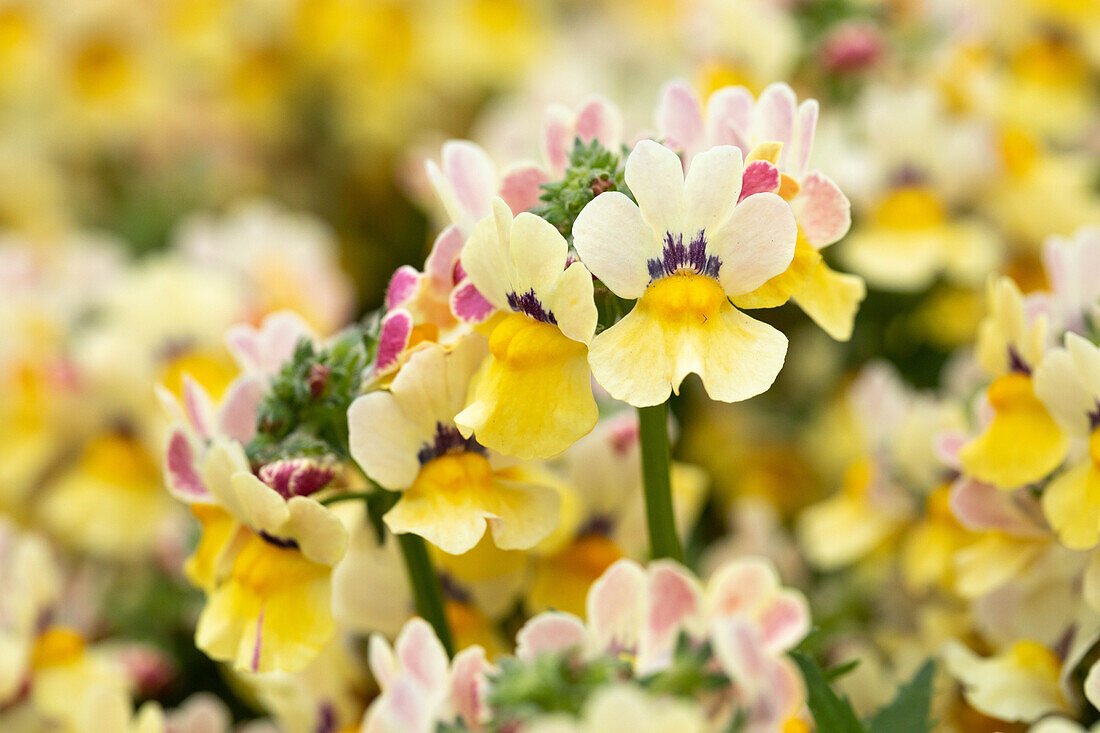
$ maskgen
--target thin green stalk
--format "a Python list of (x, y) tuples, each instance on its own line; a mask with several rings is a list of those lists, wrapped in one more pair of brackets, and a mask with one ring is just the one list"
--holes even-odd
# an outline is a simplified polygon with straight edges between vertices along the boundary
[(652, 559), (670, 558), (683, 563), (683, 551), (676, 531), (671, 493), (670, 464), (670, 453), (667, 427), (668, 402), (656, 406), (638, 408), (641, 458), (647, 521)]
[(333, 495), (320, 500), (320, 504), (327, 506), (338, 503), (351, 500), (366, 500), (371, 498), (376, 492), (351, 492)]
[(396, 535), (401, 548), (411, 584), (418, 613), (431, 624), (450, 657), (454, 655), (454, 649), (450, 629), (445, 613), (442, 584), (430, 558), (425, 540), (418, 535), (407, 533)]

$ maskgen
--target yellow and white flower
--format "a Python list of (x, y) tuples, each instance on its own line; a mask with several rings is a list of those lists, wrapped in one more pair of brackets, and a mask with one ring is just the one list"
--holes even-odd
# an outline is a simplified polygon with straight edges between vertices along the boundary
[(454, 418), (464, 438), (476, 434), (481, 444), (501, 453), (522, 458), (547, 457), (560, 453), (594, 427), (599, 413), (591, 391), (587, 347), (595, 330), (597, 319), (591, 275), (582, 263), (568, 261), (568, 244), (554, 226), (538, 216), (524, 212), (513, 220), (511, 211), (499, 197), (493, 201), (493, 215), (479, 222), (462, 252), (462, 264), (472, 282), (491, 304), (508, 313), (495, 327), (489, 337), (490, 356), (476, 378), (470, 404)]
[(1100, 542), (1100, 349), (1085, 339), (1073, 333), (1066, 333), (1064, 347), (1051, 350), (1039, 365), (1034, 378), (1035, 393), (1067, 434), (1087, 442), (1087, 450), (1051, 481), (1043, 491), (1042, 502), (1044, 513), (1063, 543), (1072, 549), (1086, 549)]
[(470, 381), (486, 356), (482, 337), (473, 334), (459, 341), (450, 351), (432, 343), (413, 354), (395, 378), (389, 391), (376, 391), (358, 398), (348, 411), (351, 453), (366, 475), (388, 490), (403, 492), (399, 501), (383, 518), (393, 533), (417, 533), (447, 553), (460, 554), (474, 548), (489, 527), (496, 545), (503, 549), (528, 549), (546, 536), (557, 524), (559, 499), (556, 490), (532, 482), (517, 465), (509, 465), (479, 443), (475, 433), (464, 438), (454, 420), (465, 404)]
[(614, 397), (640, 407), (663, 403), (689, 373), (698, 373), (709, 396), (729, 403), (746, 399), (768, 390), (781, 368), (786, 354), (787, 339), (772, 327), (742, 314), (729, 299), (750, 292), (785, 270), (793, 258), (797, 228), (790, 206), (774, 193), (755, 194), (737, 203), (742, 184), (743, 163), (739, 149), (722, 145), (695, 157), (685, 179), (679, 157), (660, 144), (647, 140), (637, 145), (626, 163), (626, 182), (639, 204), (619, 192), (606, 192), (591, 200), (573, 226), (574, 245), (583, 262), (615, 295), (638, 301), (626, 317), (594, 338), (588, 358), (597, 381)]
[(1031, 640), (1020, 640), (1004, 653), (987, 658), (980, 657), (959, 642), (948, 642), (943, 651), (943, 658), (949, 673), (962, 684), (964, 696), (970, 705), (980, 712), (1005, 721), (1031, 722), (1048, 713), (1071, 711), (1059, 685), (1061, 663), (1057, 656), (1043, 645)]
[(981, 434), (962, 447), (959, 456), (966, 474), (1004, 489), (1012, 489), (1041, 479), (1060, 465), (1068, 449), (1068, 439), (1034, 391), (1032, 372), (1042, 360), (1047, 330), (1046, 316), (1028, 317), (1020, 291), (1010, 278), (989, 281), (988, 294), (990, 313), (980, 327), (976, 356), (984, 370), (995, 378), (985, 393), (994, 415)]

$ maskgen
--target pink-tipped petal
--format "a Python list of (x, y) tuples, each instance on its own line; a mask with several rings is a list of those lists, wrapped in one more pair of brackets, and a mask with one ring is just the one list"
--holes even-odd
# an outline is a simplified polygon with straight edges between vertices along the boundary
[(546, 112), (543, 133), (543, 154), (550, 168), (551, 172), (560, 177), (568, 167), (570, 154), (576, 132), (576, 121), (572, 111), (562, 105), (551, 105)]
[(650, 565), (648, 609), (646, 623), (646, 644), (649, 654), (655, 654), (664, 649), (671, 650), (680, 631), (694, 626), (694, 622), (701, 612), (702, 598), (695, 579), (685, 570), (675, 563), (659, 562)]
[(469, 141), (453, 140), (444, 143), (442, 151), (442, 168), (445, 176), (453, 188), (457, 202), (471, 219), (477, 220), (490, 215), (492, 198), (497, 194), (497, 180), (495, 167), (488, 155), (481, 147)]
[(539, 187), (549, 179), (545, 170), (538, 166), (531, 164), (524, 164), (508, 170), (503, 176), (499, 194), (504, 200), (512, 211), (517, 213), (529, 210), (538, 204), (541, 191)]
[(850, 204), (847, 198), (834, 182), (822, 173), (815, 171), (805, 176), (801, 182), (801, 190), (790, 204), (800, 226), (811, 245), (818, 249), (835, 242), (847, 233), (851, 225)]
[(367, 712), (362, 728), (362, 733), (430, 733), (435, 730), (436, 723), (434, 717), (439, 701), (436, 696), (421, 688), (414, 680), (403, 677), (397, 679), (394, 684), (373, 702)]
[(413, 267), (405, 265), (398, 268), (391, 277), (386, 290), (384, 302), (387, 310), (393, 309), (405, 305), (416, 295), (421, 279), (421, 274)]
[(411, 314), (403, 309), (397, 309), (386, 314), (381, 323), (375, 365), (375, 374), (382, 374), (396, 366), (399, 362), (400, 357), (408, 345), (413, 326), (413, 319)]
[(706, 105), (706, 121), (708, 142), (713, 145), (724, 144), (734, 145), (742, 150), (742, 154), (747, 156), (750, 152), (750, 137), (752, 125), (752, 112), (754, 101), (752, 94), (746, 88), (738, 86), (719, 89), (710, 96)]
[(455, 277), (455, 271), (464, 243), (461, 231), (456, 225), (449, 225), (437, 237), (428, 256), (425, 261), (425, 274), (430, 278), (431, 286), (441, 293), (449, 291), (457, 281)]
[(532, 660), (540, 654), (550, 652), (561, 652), (582, 646), (585, 640), (585, 627), (583, 621), (571, 614), (554, 611), (546, 611), (529, 620), (516, 635), (516, 658), (527, 661)]
[(711, 615), (717, 617), (746, 613), (752, 614), (768, 599), (775, 595), (779, 588), (779, 579), (773, 566), (765, 560), (754, 558), (747, 558), (733, 561), (719, 568), (711, 579), (708, 588)]
[(755, 107), (756, 123), (756, 138), (758, 142), (779, 142), (783, 144), (783, 150), (780, 155), (781, 168), (786, 160), (793, 139), (796, 113), (796, 97), (792, 89), (785, 83), (775, 83), (768, 86), (760, 96)]
[(413, 617), (402, 629), (395, 642), (395, 649), (401, 676), (409, 675), (427, 690), (437, 689), (444, 684), (447, 678), (448, 658), (445, 649), (430, 625), (423, 618)]
[(577, 114), (576, 123), (576, 134), (583, 142), (588, 143), (594, 140), (599, 140), (606, 148), (615, 148), (621, 143), (623, 131), (623, 122), (621, 114), (615, 106), (605, 98), (600, 96), (596, 96), (583, 103)]
[(587, 596), (586, 609), (587, 620), (597, 648), (615, 653), (635, 649), (638, 642), (638, 633), (644, 620), (645, 610), (646, 582), (645, 571), (635, 562), (625, 559), (616, 561), (592, 586)]
[(261, 368), (262, 360), (261, 349), (259, 339), (255, 329), (247, 324), (238, 324), (229, 328), (226, 333), (225, 339), (228, 349), (240, 368), (245, 371), (256, 371)]
[(772, 604), (763, 611), (759, 618), (764, 642), (771, 653), (777, 653), (787, 651), (803, 639), (810, 630), (810, 611), (805, 598), (798, 591), (785, 591), (780, 593)]
[(938, 460), (951, 469), (961, 470), (962, 466), (958, 454), (961, 449), (971, 438), (966, 433), (959, 431), (945, 431), (936, 435), (933, 440), (933, 449)]
[(488, 714), (488, 707), (485, 698), (485, 674), (490, 668), (483, 647), (473, 646), (460, 651), (453, 660), (450, 687), (450, 698), (454, 710), (470, 728), (476, 729)]
[(951, 490), (950, 505), (952, 512), (963, 526), (973, 531), (984, 531), (995, 530), (1018, 536), (1036, 536), (1042, 534), (1042, 530), (1020, 502), (1026, 500), (1022, 495), (1001, 490), (991, 485), (973, 479), (965, 478), (955, 483)]
[(393, 650), (388, 641), (381, 634), (375, 633), (370, 636), (368, 648), (367, 661), (372, 675), (383, 692), (392, 685), (398, 676), (397, 662)]
[(166, 482), (170, 492), (188, 503), (192, 503), (209, 501), (210, 497), (195, 465), (195, 454), (185, 434), (179, 430), (175, 430), (170, 434), (165, 456), (165, 468)]
[(738, 201), (742, 201), (748, 196), (758, 193), (777, 193), (780, 187), (781, 179), (778, 168), (769, 161), (761, 160), (755, 160), (745, 166), (742, 176), (742, 186)]
[(184, 374), (182, 382), (183, 404), (186, 417), (198, 436), (204, 439), (211, 439), (213, 435), (212, 407), (209, 397), (201, 386), (189, 375)]
[(667, 84), (662, 91), (657, 114), (657, 125), (665, 144), (670, 148), (681, 151), (693, 150), (701, 145), (704, 133), (701, 103), (693, 89), (682, 81), (677, 80)]
[(258, 409), (264, 393), (264, 384), (260, 378), (253, 376), (240, 376), (228, 388), (220, 410), (218, 421), (220, 431), (223, 435), (246, 444), (256, 433)]
[(472, 282), (467, 280), (453, 290), (450, 299), (451, 309), (455, 316), (464, 322), (472, 324), (482, 323), (490, 317), (495, 310), (494, 306), (479, 292)]
[(819, 108), (816, 100), (807, 100), (798, 107), (798, 131), (796, 148), (788, 159), (788, 163), (791, 169), (796, 175), (800, 175), (805, 171), (808, 164), (814, 140)]

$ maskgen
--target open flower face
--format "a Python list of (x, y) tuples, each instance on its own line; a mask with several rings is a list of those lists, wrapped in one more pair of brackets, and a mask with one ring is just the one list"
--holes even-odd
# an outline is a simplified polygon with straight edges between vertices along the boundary
[(482, 339), (473, 334), (459, 341), (450, 351), (432, 344), (414, 353), (394, 381), (390, 390), (373, 392), (356, 399), (349, 411), (351, 454), (369, 477), (385, 488), (404, 492), (400, 500), (383, 518), (393, 533), (417, 533), (448, 553), (461, 554), (473, 548), (484, 535), (487, 523), (497, 546), (503, 549), (528, 549), (546, 536), (557, 525), (558, 495), (552, 488), (530, 483), (516, 467), (500, 467), (499, 460), (480, 443), (476, 434), (463, 436), (454, 420), (465, 404), (469, 382), (486, 356)]
[(849, 201), (836, 184), (822, 172), (808, 169), (818, 114), (817, 100), (804, 100), (800, 105), (792, 89), (785, 83), (770, 84), (756, 100), (747, 88), (730, 86), (714, 91), (703, 105), (690, 86), (676, 80), (664, 87), (657, 113), (658, 126), (665, 140), (674, 149), (681, 150), (689, 162), (700, 152), (713, 145), (732, 145), (739, 148), (747, 161), (744, 188), (770, 168), (776, 180), (775, 192), (790, 203), (800, 229), (794, 256), (788, 268), (752, 292), (734, 299), (735, 304), (744, 308), (776, 307), (791, 298), (834, 339), (847, 340), (851, 334), (855, 313), (866, 292), (861, 277), (835, 272), (823, 260), (818, 251), (844, 237), (851, 224)]
[(586, 348), (598, 322), (591, 275), (581, 262), (568, 263), (568, 246), (561, 234), (547, 221), (527, 212), (515, 218), (502, 199), (495, 199), (493, 215), (479, 223), (462, 253), (462, 263), (472, 282), (493, 306), (508, 313), (489, 336), (490, 356), (476, 380), (471, 404), (454, 418), (464, 438), (476, 434), (480, 443), (504, 454), (522, 458), (547, 457), (558, 454), (593, 428), (599, 415), (591, 390)]
[[(339, 519), (321, 504), (306, 496), (285, 497), (252, 474), (239, 443), (219, 443), (208, 452), (203, 475), (217, 507), (203, 507), (198, 514), (203, 523), (204, 536), (189, 568), (198, 569), (205, 550), (207, 554), (205, 579), (209, 582), (208, 599), (196, 629), (196, 644), (214, 659), (230, 661), (239, 669), (252, 672), (299, 671), (313, 659), (335, 631), (330, 606), (332, 566), (344, 555), (348, 534)], [(204, 549), (208, 533), (213, 542)]]
[(723, 145), (696, 156), (685, 178), (679, 157), (661, 145), (649, 140), (638, 143), (626, 163), (626, 181), (638, 204), (619, 192), (602, 193), (584, 208), (573, 227), (574, 244), (584, 263), (616, 296), (639, 300), (631, 312), (620, 322), (595, 337), (588, 355), (594, 376), (612, 396), (638, 406), (660, 405), (689, 373), (698, 373), (711, 398), (728, 402), (741, 401), (769, 389), (782, 366), (788, 340), (778, 331), (741, 313), (728, 299), (752, 291), (787, 268), (795, 251), (796, 225), (789, 206), (776, 194), (759, 193), (737, 202), (741, 191), (743, 164), (739, 149)]
[(981, 435), (962, 447), (959, 456), (966, 474), (1004, 489), (1012, 489), (1041, 479), (1055, 469), (1065, 457), (1068, 447), (1067, 437), (1035, 394), (1031, 372), (1041, 361), (1045, 344), (1046, 320), (1044, 316), (1029, 320), (1025, 311), (1023, 299), (1016, 285), (1007, 277), (990, 283), (988, 291), (990, 314), (980, 328), (977, 353), (981, 366), (995, 378), (988, 388), (987, 397), (995, 415)]

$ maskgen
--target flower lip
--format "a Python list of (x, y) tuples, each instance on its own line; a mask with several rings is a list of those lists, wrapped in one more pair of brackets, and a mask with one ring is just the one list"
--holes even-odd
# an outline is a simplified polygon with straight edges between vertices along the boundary
[(683, 242), (683, 234), (674, 235), (670, 232), (666, 232), (661, 259), (654, 258), (647, 261), (647, 266), (651, 281), (689, 269), (698, 274), (717, 278), (722, 263), (719, 257), (707, 254), (705, 232), (701, 229), (690, 241), (686, 247)]
[(418, 461), (422, 466), (437, 458), (451, 453), (466, 452), (472, 452), (485, 456), (486, 450), (472, 434), (469, 438), (463, 438), (457, 427), (452, 425), (446, 426), (437, 421), (432, 444), (424, 443), (417, 455)]
[(552, 311), (545, 309), (532, 288), (522, 294), (518, 294), (514, 291), (507, 294), (507, 303), (513, 311), (522, 313), (541, 322), (557, 325), (557, 320)]

